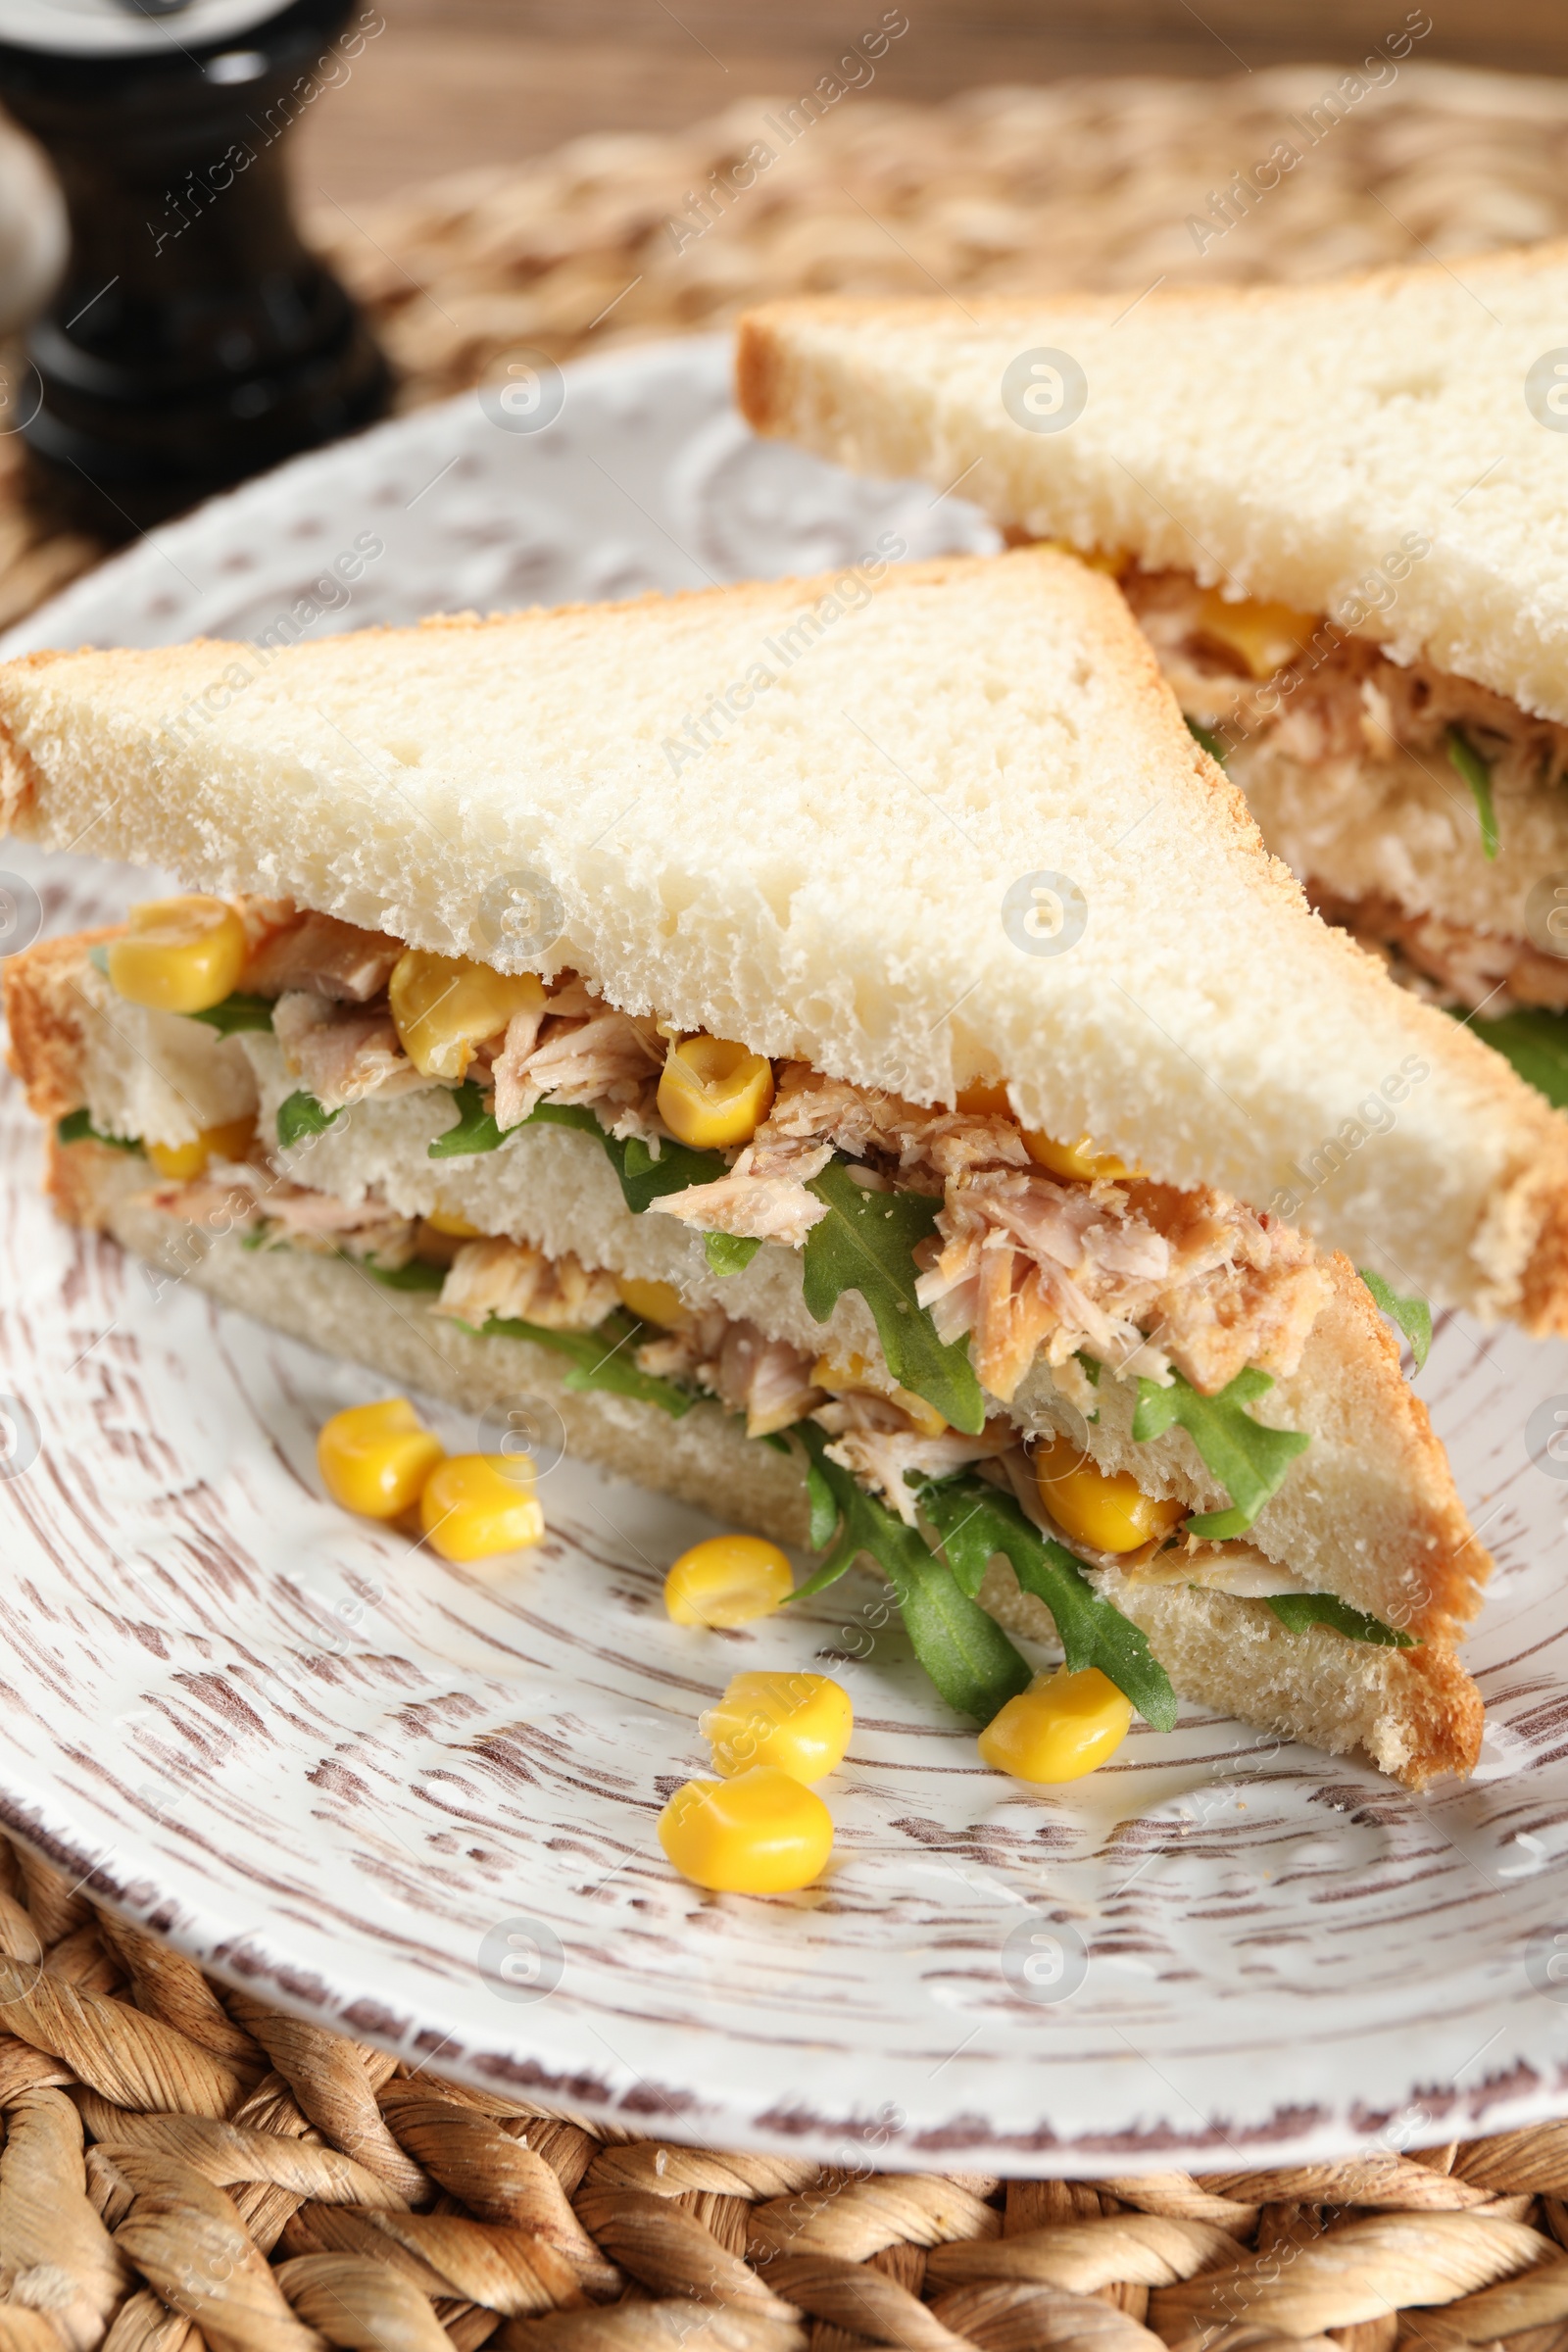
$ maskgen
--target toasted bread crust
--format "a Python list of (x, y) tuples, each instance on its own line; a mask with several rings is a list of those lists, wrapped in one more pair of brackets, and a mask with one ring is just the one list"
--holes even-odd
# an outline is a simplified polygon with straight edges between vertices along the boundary
[(129, 1156), (90, 1139), (63, 1146), (51, 1131), (47, 1141), (43, 1191), (63, 1222), (87, 1231), (110, 1231), (123, 1182), (123, 1167)]
[(81, 999), (74, 982), (88, 948), (121, 935), (118, 925), (37, 943), (8, 959), (0, 973), (0, 989), (8, 1031), (7, 1062), (25, 1088), (28, 1106), (38, 1118), (52, 1122), (83, 1105)]
[[(1497, 279), (1546, 276), (1568, 264), (1568, 237), (1501, 249), (1481, 249), (1441, 261), (1377, 265), (1341, 273), (1333, 281), (1337, 292), (1372, 294), (1395, 293), (1407, 286), (1451, 281), (1456, 273), (1480, 272)], [(737, 370), (757, 364), (748, 357), (754, 339), (769, 342), (776, 322), (814, 318), (916, 318), (949, 307), (932, 296), (845, 297), (823, 295), (780, 297), (742, 315), (737, 330)], [(1236, 314), (1276, 313), (1316, 306), (1322, 300), (1323, 280), (1156, 287), (1141, 301), (1140, 308), (1181, 315), (1197, 311)], [(1051, 294), (977, 294), (966, 297), (965, 312), (978, 321), (1013, 318), (1045, 307), (1063, 308), (1112, 320), (1126, 313), (1124, 293), (1098, 294), (1074, 289)], [(741, 406), (749, 421), (757, 421), (744, 393)]]
[(1399, 1348), (1364, 1282), (1347, 1257), (1337, 1251), (1324, 1260), (1331, 1279), (1331, 1298), (1311, 1335), (1326, 1360), (1354, 1366), (1344, 1402), (1348, 1414), (1377, 1429), (1379, 1452), (1403, 1490), (1406, 1509), (1396, 1538), (1388, 1528), (1379, 1529), (1379, 1547), (1414, 1597), (1398, 1619), (1403, 1628), (1440, 1642), (1456, 1638), (1479, 1612), (1494, 1562), (1473, 1532), (1454, 1485), (1445, 1448), (1433, 1431), (1428, 1410), (1403, 1375)]
[(1430, 1643), (1401, 1656), (1405, 1721), (1413, 1735), (1410, 1765), (1399, 1776), (1409, 1788), (1419, 1788), (1447, 1774), (1468, 1777), (1479, 1761), (1485, 1727), (1485, 1709), (1480, 1690), (1451, 1648)]

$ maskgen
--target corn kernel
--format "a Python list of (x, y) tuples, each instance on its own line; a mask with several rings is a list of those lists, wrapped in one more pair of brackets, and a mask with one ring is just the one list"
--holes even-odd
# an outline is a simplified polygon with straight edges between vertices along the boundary
[(1185, 1514), (1186, 1506), (1175, 1498), (1156, 1499), (1142, 1493), (1130, 1472), (1103, 1472), (1070, 1440), (1060, 1437), (1035, 1449), (1034, 1470), (1041, 1501), (1066, 1536), (1096, 1550), (1117, 1554), (1129, 1552), (1170, 1533)]
[(979, 1116), (1010, 1115), (1010, 1105), (1005, 1081), (978, 1081), (957, 1090), (955, 1106), (961, 1113)]
[(763, 1894), (795, 1891), (818, 1877), (831, 1851), (834, 1826), (823, 1800), (787, 1772), (758, 1764), (728, 1780), (688, 1782), (674, 1793), (659, 1818), (658, 1837), (666, 1857), (682, 1876), (709, 1890)]
[(389, 980), (389, 1005), (403, 1050), (421, 1074), (461, 1082), (479, 1044), (505, 1029), (515, 1012), (540, 1009), (546, 1001), (542, 984), (534, 974), (506, 975), (466, 957), (453, 957), (419, 950), (408, 950), (399, 957)]
[(811, 1384), (832, 1395), (862, 1394), (884, 1396), (903, 1409), (923, 1437), (939, 1437), (950, 1428), (944, 1416), (924, 1399), (896, 1382), (888, 1372), (880, 1370), (856, 1351), (840, 1358), (825, 1354), (814, 1361), (810, 1376)]
[(715, 1149), (747, 1143), (767, 1114), (774, 1097), (773, 1073), (769, 1061), (742, 1046), (701, 1034), (671, 1045), (658, 1090), (658, 1109), (672, 1136), (693, 1148)]
[(220, 898), (194, 894), (139, 904), (129, 910), (129, 929), (107, 947), (108, 975), (115, 992), (127, 1001), (156, 1009), (190, 1014), (218, 1004), (235, 990), (247, 957), (247, 939), (239, 914)]
[(1023, 1130), (1023, 1141), (1032, 1160), (1059, 1176), (1076, 1181), (1116, 1180), (1138, 1173), (1113, 1154), (1098, 1152), (1087, 1133), (1070, 1146), (1057, 1143), (1040, 1131)]
[(1253, 678), (1263, 680), (1295, 662), (1309, 647), (1318, 624), (1316, 616), (1302, 613), (1283, 603), (1245, 599), (1228, 602), (1216, 587), (1203, 591), (1199, 622), (1201, 633), (1239, 654)]
[(666, 1576), (663, 1592), (667, 1615), (673, 1623), (730, 1629), (771, 1613), (791, 1595), (794, 1577), (787, 1557), (778, 1545), (756, 1536), (735, 1534), (707, 1539), (679, 1555)]
[(720, 1703), (701, 1716), (698, 1730), (711, 1743), (715, 1771), (730, 1779), (757, 1765), (774, 1767), (807, 1785), (820, 1780), (843, 1760), (853, 1729), (853, 1707), (847, 1691), (834, 1680), (810, 1673), (746, 1672), (733, 1677)]
[(255, 1137), (256, 1123), (254, 1114), (205, 1129), (191, 1143), (175, 1146), (148, 1143), (143, 1147), (158, 1171), (168, 1179), (189, 1181), (202, 1174), (212, 1158), (241, 1162), (247, 1155)]
[(459, 1215), (437, 1210), (428, 1213), (422, 1221), (434, 1231), (449, 1238), (464, 1240), (480, 1238), (483, 1230)]
[(679, 1329), (688, 1319), (688, 1312), (674, 1286), (662, 1281), (618, 1276), (613, 1279), (621, 1303), (639, 1320), (665, 1330)]
[(1072, 1673), (1064, 1668), (1009, 1700), (977, 1739), (981, 1759), (991, 1768), (1031, 1783), (1063, 1783), (1081, 1778), (1107, 1760), (1126, 1737), (1132, 1714), (1130, 1702), (1100, 1669), (1091, 1667)]
[(448, 1458), (432, 1473), (420, 1495), (420, 1525), (432, 1548), (451, 1563), (466, 1563), (531, 1546), (541, 1541), (545, 1531), (542, 1509), (534, 1490), (535, 1467), (530, 1457), (521, 1453), (466, 1455)]
[(442, 1444), (420, 1422), (412, 1404), (403, 1397), (341, 1410), (324, 1424), (318, 1438), (318, 1462), (328, 1494), (342, 1506), (364, 1516), (385, 1520), (397, 1518), (416, 1503), (432, 1472), (443, 1459)]

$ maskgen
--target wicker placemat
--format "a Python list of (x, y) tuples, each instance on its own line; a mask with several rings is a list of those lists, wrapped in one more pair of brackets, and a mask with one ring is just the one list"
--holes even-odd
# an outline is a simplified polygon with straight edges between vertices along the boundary
[(864, 2343), (927, 2352), (1023, 2352), (1063, 2344), (1098, 2352), (1160, 2352), (1168, 2346), (1328, 2352), (1325, 2335), (1355, 2352), (1507, 2343), (1513, 2352), (1561, 2352), (1568, 2336), (1568, 2124), (1451, 2145), (1411, 2160), (1389, 2147), (1349, 2163), (1195, 2178), (1181, 2173), (1075, 2183), (820, 2167), (796, 2158), (692, 2150), (497, 2095), (459, 2089), (213, 1983), (154, 1938), (99, 1913), (57, 1870), (0, 1844), (0, 2352), (292, 2352), (335, 2344), (368, 2352), (852, 2352)]
[[(562, 2346), (584, 2352), (850, 2352), (866, 2341), (933, 2352), (1012, 2352), (1068, 2342), (1110, 2352), (1344, 2344), (1352, 2352), (1509, 2341), (1515, 2352), (1568, 2352), (1568, 2124), (1402, 2157), (1394, 2144), (1349, 2166), (1079, 2183), (901, 2175), (684, 2149), (450, 2086), (221, 1989), (154, 1941), (99, 1916), (55, 1871), (0, 1849), (0, 2352), (441, 2352)], [(1568, 232), (1568, 86), (1407, 66), (1393, 85), (1331, 115), (1327, 67), (1198, 84), (1105, 81), (975, 94), (930, 110), (852, 96), (786, 145), (787, 110), (760, 99), (681, 136), (583, 139), (520, 172), (477, 173), (349, 216), (327, 207), (311, 227), (374, 315), (411, 405), (463, 389), (523, 344), (562, 359), (618, 341), (713, 327), (761, 295), (798, 290), (942, 291), (1289, 277)], [(39, 530), (20, 506), (15, 444), (0, 441), (0, 624), (19, 616), (96, 558), (91, 542)], [(1226, 228), (1209, 197), (1286, 139), (1302, 158), (1275, 194)], [(703, 229), (699, 196), (770, 139), (778, 156)]]
[[(1331, 66), (1281, 69), (1209, 83), (1109, 78), (970, 92), (935, 109), (849, 94), (815, 122), (784, 99), (752, 99), (679, 136), (583, 137), (519, 171), (475, 172), (355, 214), (323, 205), (310, 228), (374, 314), (412, 402), (459, 391), (518, 341), (563, 358), (629, 339), (717, 327), (761, 297), (802, 292), (933, 295), (1107, 286), (1298, 279), (1568, 233), (1568, 83), (1421, 66), (1416, 58), (1356, 100)], [(1283, 145), (1299, 157), (1270, 193), (1214, 211), (1210, 201)]]
[[(680, 135), (604, 135), (579, 139), (517, 171), (483, 170), (355, 210), (320, 202), (308, 228), (366, 305), (398, 370), (403, 407), (461, 392), (522, 346), (562, 359), (626, 341), (716, 327), (764, 295), (815, 291), (922, 294), (1318, 277), (1373, 264), (1453, 254), (1568, 233), (1568, 83), (1421, 65), (1418, 49), (1358, 98), (1330, 66), (1278, 69), (1209, 83), (1109, 78), (967, 93), (937, 109), (849, 92), (814, 122), (801, 98), (753, 98)], [(11, 623), (98, 558), (92, 541), (52, 531), (22, 508), (17, 444), (0, 439), (0, 627)], [(1225, 189), (1283, 145), (1300, 158), (1271, 192), (1240, 213)]]

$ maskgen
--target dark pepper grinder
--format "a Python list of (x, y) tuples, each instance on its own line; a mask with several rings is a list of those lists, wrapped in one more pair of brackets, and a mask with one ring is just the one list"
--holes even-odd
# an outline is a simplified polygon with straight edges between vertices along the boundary
[(26, 438), (35, 485), (53, 511), (107, 537), (122, 539), (284, 458), (356, 429), (384, 411), (391, 384), (386, 363), (337, 277), (302, 244), (290, 213), (283, 159), (289, 128), (346, 75), (383, 22), (367, 0), (0, 0), (0, 99), (45, 148), (63, 184), (72, 244), (63, 283), (26, 337), (27, 366), (6, 421)]

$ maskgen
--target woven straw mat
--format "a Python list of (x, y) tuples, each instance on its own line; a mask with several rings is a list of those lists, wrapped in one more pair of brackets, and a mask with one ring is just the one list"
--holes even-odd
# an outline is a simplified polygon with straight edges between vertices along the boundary
[(1389, 2149), (1338, 2164), (1203, 2177), (1170, 2173), (1088, 2183), (823, 2169), (796, 2158), (693, 2150), (487, 2093), (456, 2088), (205, 1980), (191, 1963), (91, 1904), (51, 1867), (0, 1845), (0, 2352), (320, 2352), (325, 2344), (371, 2352), (819, 2352), (887, 2344), (918, 2352), (1022, 2352), (1067, 2344), (1091, 2352), (1424, 2352), (1504, 2342), (1512, 2352), (1562, 2352), (1568, 2333), (1568, 2123), (1404, 2156)]
[[(1568, 2351), (1568, 2126), (1283, 2172), (1072, 2182), (834, 2171), (788, 2159), (696, 2151), (413, 2076), (390, 2059), (208, 1984), (192, 1965), (94, 1908), (47, 1866), (0, 1845), (0, 2352), (318, 2352), (323, 2343), (378, 2352), (852, 2352), (866, 2343), (929, 2352), (1020, 2352), (1068, 2343), (1097, 2352), (1446, 2352), (1503, 2341), (1515, 2352)], [(729, 158), (746, 154), (779, 101), (760, 98), (680, 135), (587, 137), (518, 170), (477, 172), (309, 225), (376, 320), (410, 407), (462, 390), (520, 343), (565, 358), (612, 343), (715, 327), (760, 297), (796, 291), (921, 293), (1293, 278), (1568, 233), (1568, 85), (1413, 66), (1339, 122), (1264, 206), (1200, 253), (1186, 220), (1338, 78), (1309, 67), (1204, 83), (1100, 80), (974, 93), (933, 110), (852, 96), (799, 141), (703, 236), (677, 240), (667, 225)], [(17, 617), (97, 558), (92, 542), (40, 532), (21, 509), (10, 443), (0, 470), (0, 623)]]

